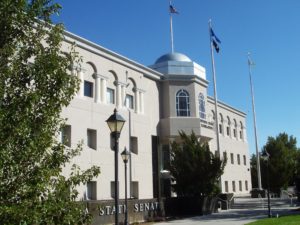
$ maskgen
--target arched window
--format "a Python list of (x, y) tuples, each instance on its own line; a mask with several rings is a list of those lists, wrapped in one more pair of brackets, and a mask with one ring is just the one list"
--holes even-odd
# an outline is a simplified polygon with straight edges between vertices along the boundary
[(198, 97), (199, 105), (199, 115), (201, 119), (206, 119), (206, 114), (205, 103), (205, 99), (203, 94), (201, 92)]
[(234, 138), (237, 138), (237, 123), (235, 119), (234, 118), (234, 123), (233, 134)]
[(224, 119), (223, 121), (223, 116), (220, 112), (219, 117), (220, 115), (219, 129), (219, 133), (222, 134), (223, 134), (223, 125)]
[(186, 116), (190, 116), (190, 106), (189, 95), (187, 91), (182, 89), (178, 91), (176, 95), (176, 106), (177, 116), (182, 117)]
[(226, 132), (227, 136), (230, 136), (231, 134), (231, 128), (230, 130), (231, 122), (229, 116), (227, 116), (227, 121)]
[(240, 135), (240, 139), (243, 140), (244, 136), (243, 135), (244, 131), (244, 127), (242, 122), (240, 122), (240, 128), (241, 126)]

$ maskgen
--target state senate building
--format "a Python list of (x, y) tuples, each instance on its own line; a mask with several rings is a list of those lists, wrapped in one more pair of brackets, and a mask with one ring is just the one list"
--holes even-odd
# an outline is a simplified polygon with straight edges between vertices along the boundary
[[(243, 196), (248, 195), (251, 188), (250, 163), (246, 129), (246, 113), (218, 100), (218, 115), (215, 114), (214, 105), (214, 99), (207, 94), (209, 82), (206, 77), (206, 69), (193, 61), (187, 56), (177, 52), (166, 54), (160, 57), (150, 66), (145, 66), (105, 48), (66, 31), (63, 48), (68, 49), (72, 42), (76, 42), (76, 50), (83, 59), (81, 67), (74, 67), (72, 73), (81, 80), (80, 89), (68, 107), (63, 110), (62, 117), (67, 119), (67, 124), (62, 131), (62, 138), (68, 140), (66, 145), (75, 147), (79, 142), (83, 140), (83, 150), (80, 156), (73, 159), (72, 163), (78, 164), (83, 170), (95, 165), (100, 166), (101, 174), (90, 182), (79, 187), (80, 199), (89, 201), (100, 200), (114, 200), (114, 152), (112, 148), (111, 135), (106, 121), (116, 108), (118, 112), (126, 121), (120, 136), (120, 153), (125, 147), (132, 153), (128, 165), (128, 199), (150, 199), (176, 195), (171, 189), (173, 181), (167, 168), (170, 158), (170, 142), (177, 139), (181, 130), (189, 134), (193, 131), (203, 142), (208, 141), (211, 151), (215, 154), (217, 150), (215, 119), (218, 116), (220, 143), (220, 158), (227, 157), (227, 164), (221, 179), (222, 193), (232, 193), (236, 196)], [(124, 199), (124, 166), (120, 155), (119, 157), (119, 181), (120, 199)], [(64, 169), (67, 175), (69, 166)]]

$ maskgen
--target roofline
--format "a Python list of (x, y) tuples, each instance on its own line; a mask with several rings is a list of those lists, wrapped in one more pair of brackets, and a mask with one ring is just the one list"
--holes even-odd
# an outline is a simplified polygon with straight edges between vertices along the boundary
[[(227, 109), (235, 113), (241, 114), (239, 115), (245, 117), (246, 117), (247, 114), (246, 113), (231, 106), (225, 103), (218, 100), (217, 102), (219, 106)], [(207, 96), (208, 100), (209, 101), (214, 104), (214, 98), (210, 96)]]
[[(65, 41), (69, 43), (73, 43), (75, 42), (78, 47), (79, 47), (106, 58), (108, 58), (109, 57), (107, 55), (115, 57), (116, 59), (109, 58), (111, 60), (130, 68), (135, 70), (140, 69), (139, 73), (140, 72), (141, 72), (147, 77), (153, 79), (160, 80), (163, 76), (163, 74), (150, 68), (143, 65), (127, 58), (117, 53), (107, 49), (97, 44), (86, 39), (75, 34), (65, 30), (64, 33), (64, 37)], [(92, 48), (90, 48), (86, 47), (88, 46)], [(123, 63), (126, 62), (127, 64)]]

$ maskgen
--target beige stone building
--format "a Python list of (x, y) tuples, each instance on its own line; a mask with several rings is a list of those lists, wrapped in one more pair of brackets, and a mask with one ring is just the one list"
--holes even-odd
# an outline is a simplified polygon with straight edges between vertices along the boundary
[[(126, 121), (120, 136), (120, 153), (125, 147), (131, 151), (131, 158), (129, 162), (128, 186), (131, 198), (148, 199), (171, 195), (171, 181), (164, 167), (169, 158), (169, 142), (177, 137), (179, 129), (189, 133), (193, 130), (200, 139), (209, 142), (211, 151), (216, 152), (216, 141), (214, 103), (213, 99), (207, 93), (209, 83), (206, 77), (206, 70), (183, 54), (177, 53), (167, 54), (161, 57), (151, 66), (147, 67), (89, 41), (70, 33), (66, 33), (63, 48), (68, 48), (73, 41), (77, 44), (76, 48), (83, 60), (81, 68), (75, 66), (72, 73), (81, 80), (80, 90), (67, 108), (63, 110), (62, 117), (67, 118), (67, 125), (62, 132), (62, 138), (70, 140), (66, 144), (73, 147), (83, 140), (83, 151), (81, 155), (75, 158), (74, 162), (84, 169), (94, 165), (101, 166), (101, 174), (91, 182), (79, 188), (81, 199), (94, 200), (108, 200), (114, 198), (114, 154), (111, 143), (110, 131), (105, 121), (113, 112), (115, 107)], [(218, 114), (220, 135), (221, 157), (227, 155), (228, 161), (224, 174), (221, 179), (223, 192), (231, 192), (237, 195), (247, 195), (250, 191), (251, 183), (248, 146), (246, 131), (246, 114), (239, 110), (222, 102), (218, 102)], [(119, 160), (119, 179), (120, 199), (124, 198), (124, 166), (120, 155)]]

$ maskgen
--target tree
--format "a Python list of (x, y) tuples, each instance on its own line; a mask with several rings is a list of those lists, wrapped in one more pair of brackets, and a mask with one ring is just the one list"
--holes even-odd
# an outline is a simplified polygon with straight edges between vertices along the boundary
[(250, 161), (251, 174), (252, 186), (254, 188), (258, 188), (258, 183), (257, 168), (257, 159), (255, 154), (252, 154)]
[[(269, 171), (270, 189), (271, 191), (279, 194), (281, 188), (286, 188), (290, 184), (294, 183), (294, 177), (296, 169), (296, 158), (298, 150), (296, 145), (297, 145), (296, 138), (285, 133), (280, 133), (276, 138), (272, 137), (268, 137), (267, 144), (263, 147), (262, 154), (267, 151), (269, 155)], [(267, 188), (267, 180), (266, 176), (267, 170), (267, 161), (262, 159), (261, 160), (262, 184), (263, 188)]]
[(61, 47), (63, 39), (63, 26), (59, 24), (55, 25), (51, 23), (51, 15), (58, 12), (61, 7), (57, 4), (53, 4), (51, 0), (0, 0), (0, 7), (0, 145), (0, 218), (1, 224), (82, 224), (90, 222), (90, 216), (85, 210), (85, 206), (75, 201), (78, 194), (75, 187), (90, 180), (101, 172), (97, 166), (82, 172), (77, 166), (73, 165), (71, 175), (67, 177), (62, 175), (62, 171), (72, 158), (80, 153), (80, 146), (74, 149), (68, 148), (57, 140), (60, 130), (64, 123), (60, 116), (62, 108), (68, 106), (79, 86), (79, 80), (74, 76), (70, 75), (70, 66), (79, 61), (78, 56), (71, 48), (69, 52), (62, 52)]
[(171, 145), (171, 165), (170, 170), (172, 175), (176, 181), (174, 188), (178, 196), (191, 196), (195, 197), (206, 196), (212, 196), (218, 194), (220, 191), (218, 181), (220, 177), (223, 173), (226, 162), (226, 158), (223, 162), (218, 156), (214, 156), (211, 152), (208, 143), (201, 144), (199, 140), (196, 136), (194, 132), (189, 136), (183, 132), (179, 132), (181, 140), (181, 145), (174, 141)]

